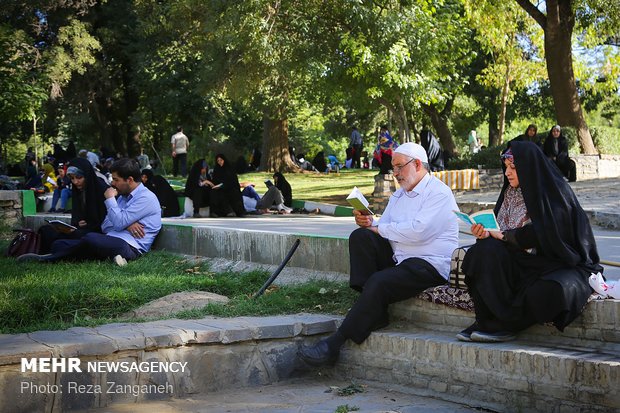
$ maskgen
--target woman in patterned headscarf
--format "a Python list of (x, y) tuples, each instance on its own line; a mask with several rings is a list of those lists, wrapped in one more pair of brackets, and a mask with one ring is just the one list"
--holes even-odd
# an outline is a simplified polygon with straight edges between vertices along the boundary
[(467, 252), (463, 264), (466, 283), (475, 306), (476, 322), (458, 334), (457, 338), (464, 341), (498, 342), (513, 339), (515, 333), (537, 323), (551, 322), (561, 331), (580, 314), (591, 293), (588, 278), (590, 274), (602, 271), (594, 237), (587, 217), (572, 190), (558, 170), (535, 143), (524, 141), (514, 141), (502, 157), (505, 170), (505, 182), (495, 207), (495, 212), (501, 231), (487, 231), (480, 225), (473, 225), (471, 231), (478, 240)]
[(393, 139), (388, 130), (386, 125), (381, 126), (378, 142), (373, 153), (373, 157), (380, 166), (380, 174), (388, 174), (391, 169), (391, 162), (394, 150), (398, 147), (398, 143)]

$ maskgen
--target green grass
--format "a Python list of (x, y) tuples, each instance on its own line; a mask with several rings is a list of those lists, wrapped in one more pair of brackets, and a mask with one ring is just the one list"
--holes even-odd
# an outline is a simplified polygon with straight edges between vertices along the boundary
[[(302, 312), (318, 312), (344, 314), (352, 303), (355, 294), (343, 283), (314, 282), (300, 285), (275, 288), (256, 300), (251, 298), (270, 275), (262, 271), (239, 273), (212, 273), (205, 262), (198, 264), (166, 252), (154, 251), (140, 259), (129, 263), (124, 267), (118, 267), (109, 262), (61, 262), (53, 264), (33, 263), (18, 263), (12, 258), (0, 257), (0, 266), (4, 269), (0, 275), (0, 333), (13, 333), (64, 329), (76, 326), (92, 326), (113, 322), (123, 321), (120, 316), (126, 312), (155, 299), (175, 292), (196, 290), (207, 291), (227, 296), (231, 299), (227, 305), (211, 305), (199, 310), (182, 312), (178, 317), (195, 318), (211, 315), (226, 317), (246, 315), (272, 315)], [(319, 294), (322, 287), (328, 292)], [(6, 248), (7, 243), (3, 242), (1, 247)]]
[[(339, 173), (322, 174), (314, 173), (291, 173), (285, 174), (286, 179), (291, 185), (293, 193), (293, 199), (348, 206), (346, 199), (354, 186), (357, 186), (368, 198), (374, 190), (374, 177), (378, 172), (377, 168), (373, 170), (361, 169), (355, 169), (353, 170), (343, 170)], [(257, 189), (261, 193), (265, 191), (264, 181), (268, 179), (273, 180), (272, 173), (262, 172), (257, 172), (239, 175), (239, 182), (251, 182), (255, 184)], [(175, 178), (168, 176), (167, 178), (177, 183), (182, 183), (182, 178), (179, 177)], [(183, 189), (180, 185), (177, 189)]]

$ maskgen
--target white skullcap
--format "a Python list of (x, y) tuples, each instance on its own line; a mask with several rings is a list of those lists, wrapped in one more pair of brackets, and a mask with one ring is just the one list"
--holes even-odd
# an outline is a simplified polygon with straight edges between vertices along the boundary
[(428, 163), (428, 159), (427, 154), (424, 148), (420, 145), (412, 142), (408, 142), (401, 145), (395, 150), (395, 153), (399, 153), (413, 158), (418, 159), (424, 163)]

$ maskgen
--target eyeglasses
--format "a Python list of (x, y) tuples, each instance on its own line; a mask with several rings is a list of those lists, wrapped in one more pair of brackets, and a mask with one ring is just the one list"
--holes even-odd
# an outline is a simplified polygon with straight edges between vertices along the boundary
[(393, 165), (392, 167), (394, 172), (396, 173), (400, 172), (403, 168), (413, 161), (417, 160), (415, 159), (417, 158), (413, 158), (404, 164), (399, 166), (397, 165)]

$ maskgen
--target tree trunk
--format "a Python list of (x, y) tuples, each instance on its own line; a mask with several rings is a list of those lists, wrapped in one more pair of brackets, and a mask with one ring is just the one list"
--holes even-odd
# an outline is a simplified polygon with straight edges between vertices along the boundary
[(452, 108), (453, 99), (449, 99), (441, 113), (434, 104), (428, 105), (422, 103), (422, 108), (430, 119), (439, 139), (444, 152), (450, 159), (458, 155), (455, 144), (448, 125), (448, 118)]
[(496, 146), (500, 144), (499, 139), (498, 117), (497, 112), (495, 105), (491, 105), (489, 108), (489, 127), (488, 131), (489, 139), (488, 147)]
[(291, 160), (289, 151), (288, 128), (288, 119), (284, 116), (279, 115), (284, 111), (279, 110), (275, 111), (275, 117), (272, 112), (266, 109), (263, 114), (263, 139), (262, 154), (260, 168), (261, 171), (277, 172), (299, 172), (299, 167)]
[(407, 113), (404, 106), (403, 102), (402, 97), (399, 96), (398, 100), (399, 106), (399, 114), (401, 121), (402, 127), (404, 132), (404, 136), (403, 143), (407, 142), (411, 142), (411, 134), (407, 119)]
[(523, 8), (537, 21), (544, 31), (545, 56), (547, 69), (557, 120), (561, 126), (571, 126), (576, 128), (578, 137), (583, 153), (588, 154), (597, 154), (581, 106), (578, 94), (573, 67), (572, 50), (572, 34), (575, 22), (575, 17), (572, 7), (572, 0), (546, 0), (546, 16), (528, 0), (515, 0)]
[(510, 72), (511, 70), (509, 61), (507, 62), (504, 83), (502, 87), (500, 105), (499, 127), (498, 140), (498, 144), (502, 144), (505, 130), (505, 122), (507, 106), (508, 96), (510, 89)]

